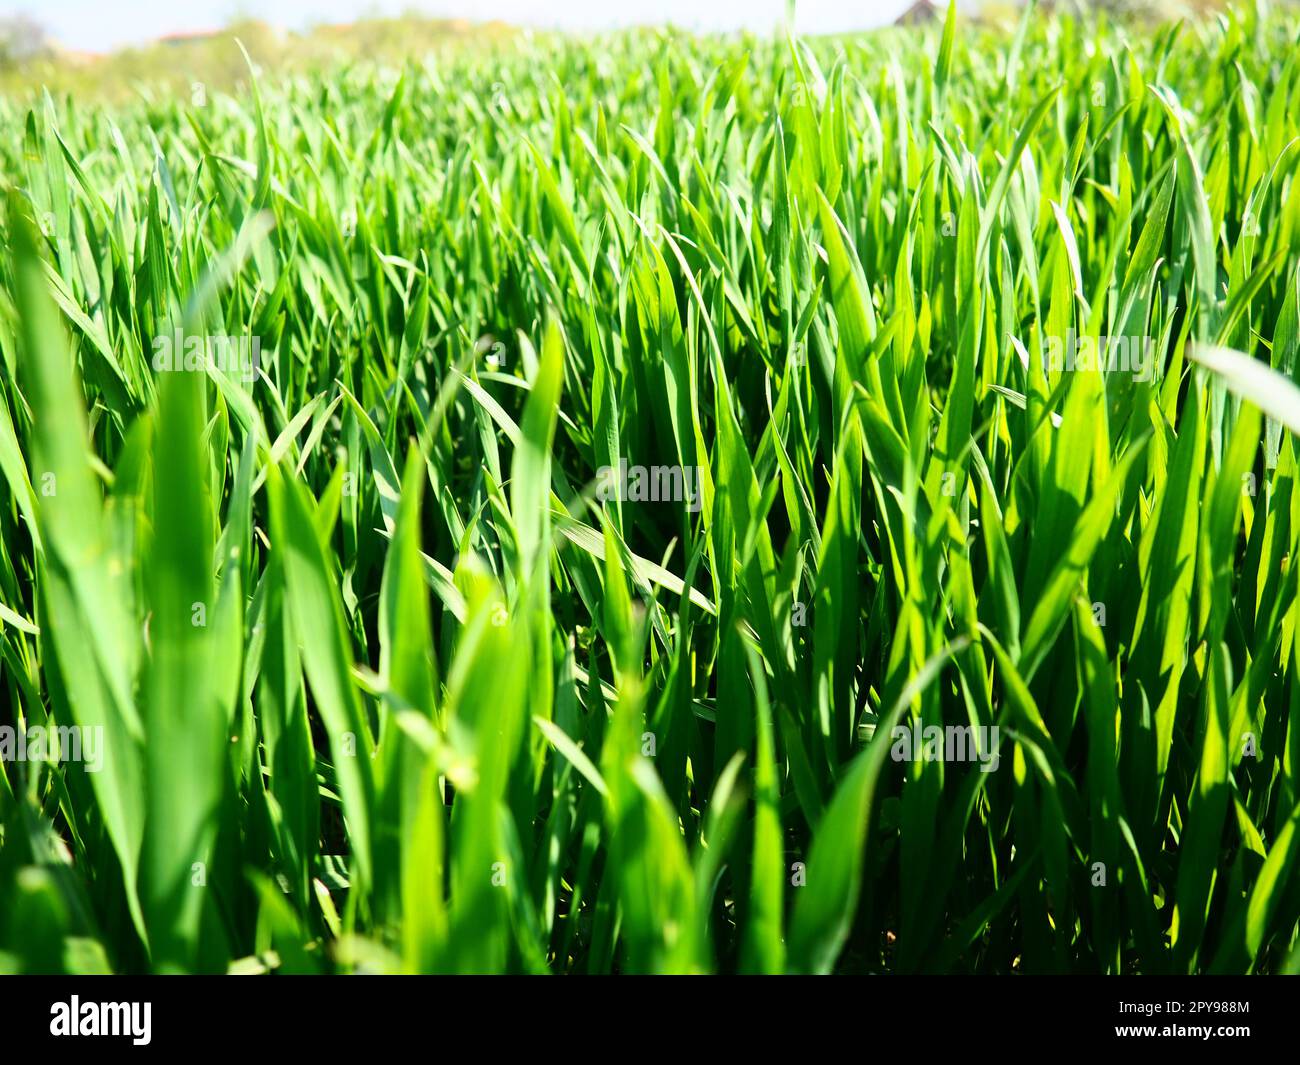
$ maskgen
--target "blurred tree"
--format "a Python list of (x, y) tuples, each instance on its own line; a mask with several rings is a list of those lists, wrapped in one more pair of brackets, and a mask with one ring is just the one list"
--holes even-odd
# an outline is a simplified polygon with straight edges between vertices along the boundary
[(45, 55), (51, 50), (48, 34), (40, 24), (28, 16), (20, 14), (0, 17), (0, 68), (11, 67)]

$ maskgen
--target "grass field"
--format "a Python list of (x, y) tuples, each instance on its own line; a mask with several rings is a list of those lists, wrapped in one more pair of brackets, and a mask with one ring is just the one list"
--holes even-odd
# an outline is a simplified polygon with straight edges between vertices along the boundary
[(1032, 10), (1007, 33), (966, 23), (840, 39), (724, 39), (646, 32), (594, 39), (522, 38), (394, 68), (349, 62), (321, 75), (261, 74), (248, 89), (100, 104), (80, 96), (1, 100), (0, 345), (0, 972), (1275, 972), (1300, 970), (1300, 649), (1296, 641), (1300, 312), (1300, 40), (1295, 19), (1243, 11), (1196, 23), (1153, 27), (1047, 17)]

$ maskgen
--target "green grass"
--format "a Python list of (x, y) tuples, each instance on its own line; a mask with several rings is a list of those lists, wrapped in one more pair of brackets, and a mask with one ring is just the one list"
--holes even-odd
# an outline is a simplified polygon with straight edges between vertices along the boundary
[[(0, 281), (0, 725), (102, 734), (102, 767), (54, 753), (0, 766), (0, 971), (880, 972), (1276, 972), (1300, 968), (1300, 649), (1296, 643), (1300, 309), (1300, 41), (1294, 21), (1248, 13), (1152, 30), (1029, 13), (1014, 36), (972, 26), (811, 41), (693, 38), (675, 34), (526, 40), (395, 69), (350, 63), (322, 76), (263, 75), (249, 94), (101, 105), (71, 98), (0, 101), (4, 266)], [(256, 339), (260, 372), (154, 370), (158, 342), (186, 336)], [(895, 758), (898, 726), (998, 728), (997, 762)], [(1150, 372), (1064, 370), (1050, 357), (1072, 338), (1132, 337)], [(621, 464), (674, 470), (685, 489), (666, 502), (606, 489), (598, 473)]]

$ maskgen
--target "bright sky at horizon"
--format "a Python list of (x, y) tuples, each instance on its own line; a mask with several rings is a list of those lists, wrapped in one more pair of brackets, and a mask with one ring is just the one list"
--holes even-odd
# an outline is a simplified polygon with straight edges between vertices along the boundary
[[(370, 15), (417, 11), (434, 17), (463, 18), (478, 22), (499, 20), (526, 27), (595, 30), (629, 25), (671, 23), (689, 29), (705, 31), (749, 30), (770, 31), (784, 22), (787, 0), (551, 0), (181, 0), (0, 0), (0, 16), (27, 15), (43, 26), (63, 46), (83, 51), (105, 52), (124, 45), (141, 43), (169, 34), (220, 28), (238, 17), (255, 17), (282, 29), (299, 30), (318, 23), (345, 23)], [(868, 28), (889, 23), (913, 0), (799, 0), (796, 6), (796, 28), (805, 33), (826, 33)]]

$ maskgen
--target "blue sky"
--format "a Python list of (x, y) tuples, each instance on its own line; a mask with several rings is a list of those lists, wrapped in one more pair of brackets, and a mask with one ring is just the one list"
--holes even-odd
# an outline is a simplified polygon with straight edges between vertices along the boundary
[[(684, 27), (703, 30), (751, 29), (766, 32), (783, 20), (786, 0), (0, 0), (0, 15), (28, 14), (46, 27), (59, 42), (74, 49), (98, 52), (172, 33), (216, 28), (241, 14), (256, 17), (283, 28), (300, 29), (314, 22), (348, 22), (368, 13), (398, 14), (405, 10), (418, 10), (436, 16), (465, 18), (477, 21), (499, 19), (520, 25), (574, 29), (596, 29), (632, 24), (671, 22)], [(829, 32), (878, 26), (892, 21), (912, 0), (798, 0), (795, 26), (803, 32)]]

